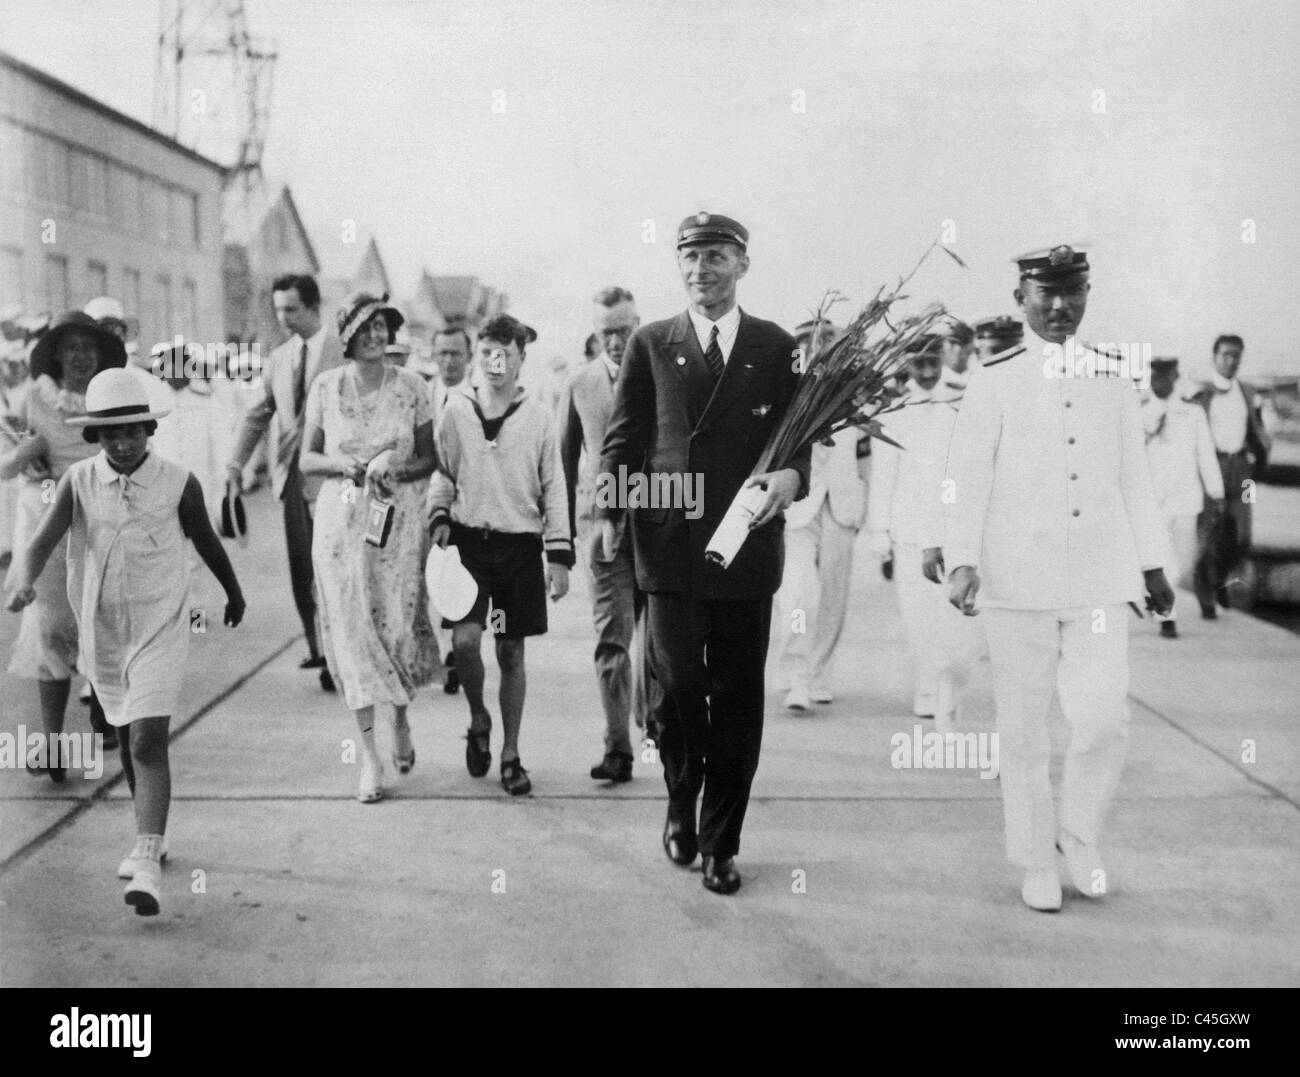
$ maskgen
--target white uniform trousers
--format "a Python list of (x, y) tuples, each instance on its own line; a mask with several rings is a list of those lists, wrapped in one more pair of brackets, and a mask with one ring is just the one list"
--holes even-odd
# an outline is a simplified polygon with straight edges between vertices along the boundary
[[(1198, 516), (1194, 514), (1166, 515), (1163, 518), (1169, 537), (1170, 562), (1166, 567), (1166, 575), (1170, 585), (1183, 594), (1175, 596), (1175, 605), (1165, 614), (1156, 614), (1158, 621), (1171, 621), (1175, 619), (1175, 610), (1180, 598), (1184, 595), (1191, 601), (1195, 601), (1191, 589), (1193, 585), (1193, 575), (1198, 553)], [(1184, 608), (1192, 608), (1186, 604)]]
[(954, 723), (963, 702), (973, 667), (983, 649), (983, 629), (977, 618), (965, 617), (948, 602), (949, 586), (927, 580), (921, 570), (922, 546), (911, 543), (895, 543), (894, 548), (895, 579), (908, 649), (912, 661), (914, 681), (913, 710), (914, 715), (933, 715), (944, 729)]
[(827, 498), (807, 526), (785, 530), (785, 562), (783, 580), (777, 600), (777, 688), (830, 689), (835, 653), (846, 617), (856, 529), (835, 521)]
[(1069, 729), (1061, 793), (1060, 828), (1087, 845), (1095, 844), (1122, 771), (1128, 740), (1128, 607), (1118, 604), (1098, 609), (1036, 610), (983, 609), (993, 672), (1007, 859), (1028, 869), (1052, 869), (1058, 833), (1049, 773), (1051, 751), (1046, 719), (1055, 688)]

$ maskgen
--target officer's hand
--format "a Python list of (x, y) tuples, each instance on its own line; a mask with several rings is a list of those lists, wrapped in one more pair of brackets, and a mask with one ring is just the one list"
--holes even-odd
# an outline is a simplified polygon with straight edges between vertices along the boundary
[(979, 613), (975, 608), (975, 601), (980, 585), (978, 574), (974, 567), (967, 565), (952, 570), (948, 578), (951, 586), (949, 602), (966, 616), (974, 616)]
[(753, 476), (745, 483), (745, 487), (759, 486), (766, 490), (767, 496), (760, 509), (749, 522), (749, 529), (753, 530), (763, 526), (782, 512), (794, 501), (800, 487), (800, 473), (794, 469), (784, 469), (779, 471)]
[(614, 560), (618, 545), (618, 524), (612, 519), (601, 519), (600, 524), (600, 552), (602, 562), (608, 563)]
[(547, 563), (547, 575), (550, 597), (553, 602), (562, 598), (567, 594), (569, 586), (569, 571), (566, 566), (556, 563)]
[(226, 491), (227, 497), (231, 499), (242, 494), (243, 490), (242, 473), (239, 469), (231, 468), (227, 470), (226, 487)]
[(1172, 609), (1175, 597), (1174, 592), (1167, 580), (1163, 570), (1158, 568), (1144, 572), (1144, 577), (1147, 594), (1147, 607), (1158, 614), (1164, 614)]
[(931, 547), (923, 550), (922, 555), (922, 572), (927, 579), (937, 584), (941, 582), (945, 570), (941, 547)]
[(443, 522), (438, 524), (431, 529), (431, 539), (434, 544), (441, 548), (445, 549), (449, 541), (451, 531), (450, 524)]
[(894, 560), (892, 554), (881, 561), (881, 569), (882, 577), (888, 581), (892, 581), (894, 573)]
[(10, 589), (6, 588), (6, 608), (9, 612), (18, 613), (35, 600), (35, 589), (29, 586)]

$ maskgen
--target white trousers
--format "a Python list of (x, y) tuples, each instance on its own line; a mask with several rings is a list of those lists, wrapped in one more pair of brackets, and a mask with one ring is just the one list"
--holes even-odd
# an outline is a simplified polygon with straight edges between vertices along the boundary
[(1007, 858), (1028, 869), (1053, 868), (1058, 829), (1049, 774), (1051, 750), (1046, 721), (1054, 690), (1058, 692), (1069, 731), (1061, 793), (1060, 828), (1086, 844), (1095, 844), (1122, 771), (1128, 740), (1128, 607), (1119, 604), (1102, 608), (1041, 611), (984, 609), (980, 617), (985, 620), (993, 673)]
[[(1182, 514), (1163, 517), (1169, 539), (1170, 563), (1166, 567), (1166, 575), (1171, 587), (1192, 599), (1193, 576), (1198, 549), (1197, 514)], [(1175, 604), (1167, 614), (1156, 614), (1158, 621), (1171, 621), (1175, 619), (1175, 610), (1179, 597), (1176, 593)]]
[(785, 530), (785, 564), (782, 584), (777, 597), (777, 688), (831, 688), (835, 651), (840, 639), (846, 615), (856, 529), (836, 522), (825, 500), (816, 514), (806, 526)]
[(983, 648), (983, 633), (979, 619), (966, 617), (948, 602), (949, 586), (927, 580), (921, 570), (922, 546), (912, 543), (895, 543), (894, 548), (894, 575), (908, 650), (912, 662), (914, 682), (913, 711), (915, 715), (933, 715), (943, 724), (954, 722), (964, 698), (972, 668)]

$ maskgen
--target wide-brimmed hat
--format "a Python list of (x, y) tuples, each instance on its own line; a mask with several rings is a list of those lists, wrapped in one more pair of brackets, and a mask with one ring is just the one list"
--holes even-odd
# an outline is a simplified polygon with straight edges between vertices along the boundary
[(70, 311), (58, 319), (34, 344), (29, 361), (33, 380), (45, 374), (57, 381), (62, 381), (62, 370), (59, 355), (63, 340), (69, 333), (78, 332), (88, 335), (96, 342), (98, 355), (97, 374), (112, 368), (123, 368), (127, 362), (127, 354), (122, 340), (114, 333), (98, 325), (93, 318), (82, 311)]
[(242, 497), (228, 488), (221, 501), (219, 534), (224, 538), (237, 540), (242, 546), (247, 544), (247, 519)]
[(404, 317), (396, 308), (389, 305), (387, 292), (378, 297), (366, 292), (355, 292), (344, 301), (337, 314), (338, 335), (343, 349), (346, 353), (350, 339), (375, 313), (383, 313), (388, 325), (390, 337), (395, 335), (398, 328), (404, 324)]
[(155, 420), (170, 414), (170, 409), (151, 410), (145, 385), (139, 377), (124, 369), (109, 369), (95, 375), (88, 385), (85, 397), (87, 414), (65, 420), (68, 425), (81, 427), (119, 425)]
[(83, 312), (107, 329), (107, 323), (115, 323), (122, 326), (127, 340), (137, 338), (139, 331), (139, 322), (137, 318), (127, 316), (121, 303), (110, 296), (99, 296), (86, 304)]

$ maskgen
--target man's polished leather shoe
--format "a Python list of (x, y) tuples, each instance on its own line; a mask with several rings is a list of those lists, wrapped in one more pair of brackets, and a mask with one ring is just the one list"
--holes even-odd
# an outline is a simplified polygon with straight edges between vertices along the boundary
[(725, 895), (735, 894), (741, 887), (741, 877), (734, 864), (734, 858), (705, 856), (703, 863), (703, 886), (713, 892)]
[(662, 839), (664, 851), (672, 862), (683, 867), (691, 865), (698, 854), (697, 837), (693, 831), (689, 831), (680, 823), (674, 820), (670, 811), (666, 821)]
[(601, 763), (591, 768), (590, 775), (594, 780), (622, 783), (631, 781), (633, 760), (630, 754), (615, 751), (606, 753)]

